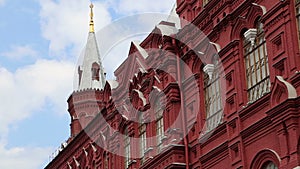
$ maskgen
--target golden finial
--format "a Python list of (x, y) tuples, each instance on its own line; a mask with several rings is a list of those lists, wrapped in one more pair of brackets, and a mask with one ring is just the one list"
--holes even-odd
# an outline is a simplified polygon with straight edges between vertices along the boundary
[(90, 15), (90, 32), (94, 32), (94, 27), (93, 14), (93, 8), (94, 6), (91, 2), (90, 7), (91, 10)]

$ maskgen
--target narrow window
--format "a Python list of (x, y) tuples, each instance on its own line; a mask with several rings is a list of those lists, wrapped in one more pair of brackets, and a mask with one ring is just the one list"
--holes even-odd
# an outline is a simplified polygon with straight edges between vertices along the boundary
[(300, 0), (295, 0), (296, 8), (296, 17), (297, 23), (298, 35), (298, 39), (300, 39)]
[(244, 33), (244, 58), (246, 73), (247, 88), (248, 100), (249, 102), (253, 102), (262, 97), (262, 96), (270, 91), (270, 85), (269, 72), (267, 52), (266, 45), (263, 28), (263, 24), (262, 24), (259, 19), (256, 25), (256, 29), (250, 29)]
[(78, 66), (78, 70), (79, 80), (78, 84), (80, 87), (82, 76), (82, 72), (83, 72), (80, 67), (81, 66)]
[(124, 136), (124, 153), (125, 161), (124, 159), (125, 165), (125, 169), (127, 169), (129, 167), (130, 157), (130, 137), (128, 135), (128, 128), (126, 128)]
[(164, 136), (164, 130), (163, 113), (163, 109), (160, 101), (156, 101), (155, 106), (156, 123), (156, 127), (157, 141), (157, 146), (158, 152), (160, 152), (162, 148), (162, 143)]
[(104, 155), (104, 159), (103, 157), (104, 161), (104, 169), (108, 169), (109, 161), (108, 153), (105, 152)]
[(92, 70), (92, 80), (96, 80), (99, 81), (99, 73), (100, 69), (99, 64), (95, 63), (93, 63), (92, 68), (91, 72)]
[[(144, 157), (144, 155), (146, 151), (147, 146), (146, 139), (147, 139), (146, 134), (146, 124), (145, 124), (143, 119), (143, 115), (140, 111), (139, 122), (139, 128), (138, 126), (139, 130), (140, 146), (140, 153), (141, 157), (143, 157)], [(141, 161), (143, 164), (143, 158), (142, 158), (142, 161)]]
[(204, 86), (205, 100), (206, 120), (206, 132), (208, 132), (214, 129), (215, 128), (221, 123), (223, 111), (222, 106), (221, 96), (220, 89), (220, 79), (218, 71), (218, 67), (219, 65), (217, 61), (213, 64), (207, 65), (204, 68)]

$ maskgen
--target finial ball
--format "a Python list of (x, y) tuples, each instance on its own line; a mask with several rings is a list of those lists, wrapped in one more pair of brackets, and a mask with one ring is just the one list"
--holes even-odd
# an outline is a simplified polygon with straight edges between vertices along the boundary
[(91, 2), (90, 7), (91, 8), (95, 7), (94, 6)]

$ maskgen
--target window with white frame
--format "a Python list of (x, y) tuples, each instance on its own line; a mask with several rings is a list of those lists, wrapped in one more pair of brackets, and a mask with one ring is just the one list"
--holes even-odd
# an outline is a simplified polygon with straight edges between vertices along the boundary
[(266, 93), (270, 92), (270, 80), (269, 75), (268, 58), (267, 54), (266, 43), (264, 35), (263, 24), (258, 20), (256, 25), (256, 29), (250, 29), (244, 33), (244, 55), (246, 74), (247, 87), (248, 99), (249, 102), (253, 102), (262, 97)]
[(270, 162), (268, 162), (264, 165), (263, 165), (262, 169), (277, 169), (279, 168), (275, 165), (277, 164), (273, 164), (275, 163), (268, 161)]
[(128, 135), (128, 130), (126, 127), (124, 138), (124, 155), (125, 159), (124, 161), (125, 165), (125, 169), (127, 169), (129, 167), (130, 159), (130, 137)]
[(163, 113), (163, 109), (160, 101), (158, 101), (160, 100), (156, 101), (155, 106), (156, 124), (157, 146), (158, 151), (161, 151), (163, 138), (164, 138), (164, 130)]
[(219, 65), (217, 61), (213, 64), (205, 65), (204, 70), (204, 86), (205, 100), (206, 120), (206, 132), (208, 132), (212, 130), (218, 126), (221, 122), (223, 113), (221, 97), (220, 86), (220, 79), (218, 71), (218, 67)]
[(139, 125), (138, 130), (139, 130), (140, 146), (140, 155), (143, 157), (145, 153), (147, 148), (147, 144), (146, 139), (147, 139), (146, 134), (146, 124), (144, 122), (143, 115), (144, 114), (140, 113), (139, 118)]

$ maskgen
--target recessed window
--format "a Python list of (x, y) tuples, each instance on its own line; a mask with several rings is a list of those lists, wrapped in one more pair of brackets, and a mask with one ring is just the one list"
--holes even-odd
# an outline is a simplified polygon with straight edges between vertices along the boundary
[(300, 40), (300, 0), (295, 0), (296, 8), (295, 6), (296, 10), (296, 17), (297, 23), (298, 33), (298, 37)]
[(104, 169), (108, 169), (109, 161), (108, 153), (104, 153), (104, 158), (103, 156), (104, 162)]
[(125, 169), (127, 169), (129, 167), (130, 157), (130, 137), (128, 135), (128, 130), (127, 127), (125, 131), (124, 142), (124, 148), (125, 146), (124, 151), (124, 155), (125, 159), (124, 161), (125, 165)]
[(160, 101), (156, 101), (155, 106), (156, 123), (156, 127), (157, 141), (157, 148), (159, 152), (161, 151), (163, 138), (164, 138), (164, 128), (163, 115), (163, 111), (162, 106)]
[[(146, 138), (147, 140), (146, 133), (146, 124), (144, 122), (143, 115), (140, 111), (139, 113), (139, 128), (138, 126), (139, 131), (140, 145), (140, 153), (141, 157), (143, 157), (144, 157), (145, 151), (146, 153), (147, 145)], [(143, 162), (143, 158), (142, 159), (142, 163)]]
[(278, 169), (278, 167), (272, 162), (267, 162), (267, 163), (263, 165), (262, 169)]
[(81, 84), (82, 74), (83, 71), (81, 70), (80, 66), (78, 66), (78, 70), (79, 80), (78, 85), (80, 85)]
[(92, 80), (96, 80), (99, 81), (99, 74), (100, 68), (99, 64), (95, 63), (93, 63), (92, 68), (91, 72), (92, 70)]
[(218, 66), (219, 66), (218, 62), (216, 62), (212, 65), (207, 65), (204, 67), (205, 71), (204, 76), (204, 86), (205, 100), (206, 120), (206, 130), (207, 132), (212, 130), (218, 126), (221, 122), (223, 113), (220, 89), (220, 79), (218, 71)]
[(270, 82), (269, 73), (268, 60), (266, 44), (263, 28), (263, 24), (262, 24), (259, 19), (256, 25), (256, 29), (250, 29), (244, 33), (244, 55), (246, 74), (247, 87), (248, 99), (249, 102), (253, 102), (258, 99), (262, 97), (266, 93), (270, 92)]

